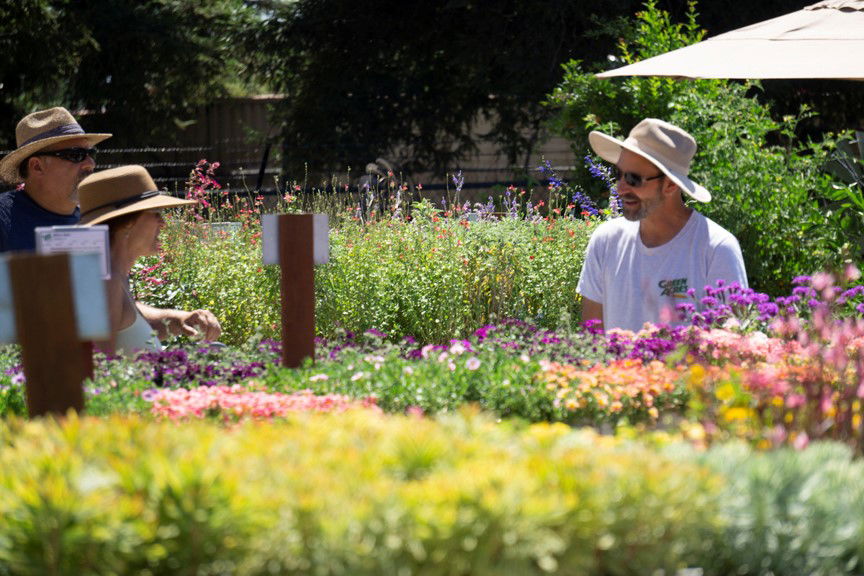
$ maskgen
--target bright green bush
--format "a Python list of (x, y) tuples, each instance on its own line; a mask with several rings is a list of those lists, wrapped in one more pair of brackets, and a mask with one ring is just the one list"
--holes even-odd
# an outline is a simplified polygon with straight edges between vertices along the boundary
[(411, 335), (423, 342), (442, 342), (468, 334), (483, 325), (508, 317), (531, 319), (543, 326), (556, 327), (564, 316), (575, 321), (580, 316), (576, 290), (587, 240), (593, 227), (593, 222), (573, 219), (480, 221), (474, 222), (432, 216), (408, 222), (393, 220), (365, 226), (352, 222), (331, 233), (331, 263), (320, 269), (317, 279), (318, 302), (316, 309), (319, 333), (330, 336), (338, 328), (356, 332), (376, 329), (391, 335)]
[[(363, 332), (373, 327), (395, 337), (412, 335), (424, 342), (445, 342), (451, 338), (466, 335), (483, 325), (505, 317), (528, 318), (548, 327), (578, 321), (580, 309), (576, 289), (586, 245), (595, 222), (565, 218), (546, 221), (542, 218), (471, 222), (431, 215), (413, 220), (383, 220), (365, 224), (348, 220), (330, 233), (330, 263), (316, 268), (316, 303), (317, 333), (328, 338), (340, 330)], [(160, 258), (143, 259), (133, 275), (136, 296), (154, 306), (187, 309), (208, 308), (221, 320), (226, 344), (241, 344), (254, 337), (274, 337), (279, 335), (279, 268), (261, 265), (260, 228), (256, 218), (247, 218), (239, 232), (228, 235), (207, 231), (207, 224), (172, 217), (163, 235), (163, 253)]]
[(64, 424), (4, 422), (0, 431), (0, 572), (31, 574), (365, 574), (625, 574), (663, 568), (670, 574), (699, 556), (717, 518), (717, 479), (692, 463), (664, 457), (653, 450), (561, 426), (540, 425), (522, 429), (502, 426), (468, 413), (439, 422), (423, 419), (350, 413), (334, 417), (299, 417), (280, 424), (239, 426), (226, 430), (214, 424), (190, 423), (182, 427), (127, 419), (68, 419)]
[(178, 215), (171, 215), (162, 237), (162, 252), (159, 257), (140, 259), (132, 275), (132, 285), (138, 299), (156, 307), (191, 310), (199, 308), (209, 309), (218, 317), (223, 329), (223, 342), (230, 344), (241, 344), (254, 337), (277, 336), (280, 319), (279, 296), (279, 268), (262, 265), (260, 243), (260, 227), (256, 220), (247, 219), (236, 233), (214, 232), (209, 229), (209, 223), (188, 220)]
[[(795, 135), (796, 123), (812, 113), (804, 109), (797, 117), (774, 118), (770, 104), (759, 101), (759, 83), (718, 80), (681, 80), (653, 77), (630, 77), (618, 79), (599, 79), (577, 60), (566, 64), (562, 81), (548, 99), (559, 110), (555, 128), (571, 140), (575, 154), (588, 154), (587, 134), (596, 128), (623, 138), (631, 127), (644, 117), (659, 117), (680, 126), (693, 135), (699, 147), (693, 164), (692, 177), (713, 192), (713, 202), (695, 207), (734, 233), (741, 245), (752, 287), (775, 296), (789, 291), (791, 278), (839, 264), (849, 254), (848, 243), (858, 220), (845, 211), (826, 209), (836, 196), (829, 173), (824, 169), (836, 142), (828, 135), (822, 143), (804, 142)], [(703, 34), (696, 24), (694, 7), (686, 24), (671, 23), (669, 15), (650, 0), (634, 22), (631, 36), (621, 43), (621, 61), (629, 64), (700, 40)], [(572, 176), (587, 188), (593, 186), (587, 173)]]

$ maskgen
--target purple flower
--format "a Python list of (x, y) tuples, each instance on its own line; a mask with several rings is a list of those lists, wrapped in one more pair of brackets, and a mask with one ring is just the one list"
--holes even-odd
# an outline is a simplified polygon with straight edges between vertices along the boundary
[(452, 181), (456, 192), (460, 192), (462, 190), (464, 183), (464, 177), (463, 172), (460, 168), (456, 173), (452, 175)]
[(543, 164), (536, 169), (546, 177), (549, 186), (553, 188), (561, 188), (566, 186), (566, 182), (558, 176), (550, 161), (544, 159)]

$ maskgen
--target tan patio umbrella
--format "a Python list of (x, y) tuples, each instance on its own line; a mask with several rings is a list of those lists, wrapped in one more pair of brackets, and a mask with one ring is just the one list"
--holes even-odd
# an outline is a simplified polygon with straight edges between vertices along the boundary
[(755, 79), (843, 79), (864, 80), (864, 0), (825, 0), (791, 13), (722, 34), (692, 45), (629, 65), (598, 74), (597, 77), (630, 76), (666, 76), (696, 78)]

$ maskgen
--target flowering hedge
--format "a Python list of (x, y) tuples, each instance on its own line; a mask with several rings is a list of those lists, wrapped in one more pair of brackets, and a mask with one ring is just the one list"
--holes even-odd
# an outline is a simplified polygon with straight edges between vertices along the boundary
[[(425, 342), (445, 342), (451, 338), (467, 335), (486, 323), (512, 317), (528, 319), (547, 327), (578, 320), (580, 306), (575, 292), (586, 244), (597, 220), (571, 217), (544, 218), (533, 209), (526, 214), (500, 220), (490, 214), (475, 214), (480, 220), (443, 216), (442, 211), (414, 209), (412, 219), (396, 218), (369, 221), (341, 217), (330, 232), (330, 263), (316, 268), (316, 311), (317, 333), (330, 338), (341, 329), (361, 333), (373, 328), (398, 337), (411, 335)], [(168, 217), (160, 256), (140, 260), (133, 275), (133, 288), (138, 298), (155, 306), (187, 309), (208, 308), (222, 321), (224, 343), (240, 345), (252, 338), (277, 337), (279, 322), (279, 271), (277, 266), (263, 266), (261, 258), (260, 199), (240, 199), (228, 212), (239, 227), (230, 232), (211, 227), (210, 219), (221, 214), (213, 208), (206, 213), (179, 214)]]

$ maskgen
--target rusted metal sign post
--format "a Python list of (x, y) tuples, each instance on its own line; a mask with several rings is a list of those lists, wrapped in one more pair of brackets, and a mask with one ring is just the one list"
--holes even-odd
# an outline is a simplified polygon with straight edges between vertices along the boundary
[(101, 275), (99, 258), (93, 254), (81, 255), (55, 254), (49, 255), (14, 254), (0, 258), (0, 342), (19, 342), (26, 385), (26, 399), (30, 418), (49, 414), (64, 415), (70, 408), (80, 412), (84, 408), (83, 381), (93, 375), (92, 341), (111, 338), (103, 282)]
[(327, 216), (320, 214), (282, 214), (263, 216), (262, 221), (264, 264), (279, 264), (281, 268), (281, 309), (282, 365), (291, 368), (300, 367), (306, 358), (315, 358), (315, 310), (314, 265), (327, 263), (329, 245)]

